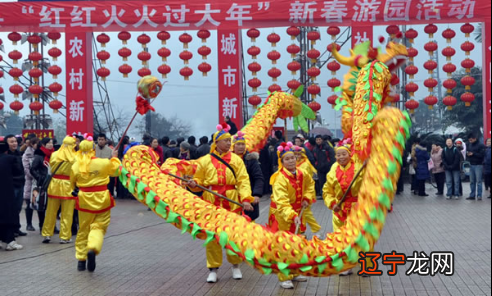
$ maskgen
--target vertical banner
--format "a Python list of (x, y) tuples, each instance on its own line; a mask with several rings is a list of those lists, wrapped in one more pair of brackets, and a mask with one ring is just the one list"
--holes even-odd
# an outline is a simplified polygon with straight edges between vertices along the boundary
[(363, 43), (367, 41), (371, 41), (371, 46), (373, 43), (373, 27), (371, 23), (368, 23), (367, 26), (360, 26), (360, 24), (359, 24), (352, 26), (352, 30), (351, 43), (353, 49), (357, 44)]
[(66, 105), (67, 111), (66, 115), (67, 125), (67, 135), (74, 132), (89, 133), (93, 133), (93, 97), (92, 74), (92, 34), (84, 32), (73, 33), (68, 31), (65, 36), (66, 40)]
[(218, 50), (218, 64), (219, 86), (219, 122), (225, 122), (225, 117), (229, 116), (236, 125), (239, 131), (243, 125), (242, 100), (242, 88), (241, 51), (241, 31), (236, 29), (236, 30), (217, 30)]
[[(492, 23), (490, 21), (483, 23), (482, 30), (483, 61), (483, 65), (482, 69), (483, 73), (482, 79), (483, 83), (483, 104), (484, 138), (486, 139), (491, 137), (491, 91), (492, 93), (491, 84), (492, 75), (491, 42), (491, 27)], [(476, 103), (482, 103), (481, 101)]]

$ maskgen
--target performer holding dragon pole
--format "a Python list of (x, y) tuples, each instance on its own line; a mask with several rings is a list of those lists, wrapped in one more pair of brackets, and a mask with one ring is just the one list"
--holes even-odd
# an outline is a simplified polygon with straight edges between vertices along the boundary
[[(271, 176), (270, 182), (273, 191), (270, 209), (269, 224), (272, 231), (289, 231), (296, 234), (296, 228), (299, 228), (300, 232), (304, 234), (306, 227), (306, 219), (301, 215), (304, 209), (308, 208), (316, 199), (314, 181), (310, 174), (297, 167), (297, 162), (292, 143), (281, 143), (277, 150), (279, 170)], [(278, 276), (282, 288), (289, 289), (295, 288), (291, 280), (298, 281), (307, 281), (306, 277), (294, 274), (286, 275), (278, 272)]]
[[(241, 203), (243, 207), (239, 206), (208, 192), (204, 191), (202, 198), (207, 201), (217, 206), (240, 215), (242, 210), (249, 211), (253, 210), (251, 203), (255, 201), (252, 195), (250, 184), (250, 180), (243, 161), (239, 156), (230, 151), (232, 143), (232, 137), (229, 132), (230, 128), (226, 123), (217, 126), (217, 131), (213, 136), (213, 141), (210, 154), (200, 158), (197, 162), (197, 168), (193, 179), (188, 184), (191, 190), (198, 192), (202, 189), (197, 188), (197, 184), (206, 187), (230, 199)], [(213, 283), (217, 282), (217, 270), (222, 264), (222, 250), (218, 242), (212, 241), (206, 245), (207, 265), (210, 271), (206, 282)], [(242, 275), (239, 265), (242, 261), (238, 256), (232, 256), (227, 253), (227, 260), (233, 265), (232, 272), (233, 279), (237, 280), (242, 279)]]

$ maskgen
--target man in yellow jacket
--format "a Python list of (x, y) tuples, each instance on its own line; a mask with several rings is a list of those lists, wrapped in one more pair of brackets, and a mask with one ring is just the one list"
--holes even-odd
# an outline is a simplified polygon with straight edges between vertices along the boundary
[[(297, 167), (297, 162), (292, 143), (281, 143), (277, 150), (279, 170), (271, 176), (270, 182), (273, 191), (269, 218), (269, 226), (272, 231), (288, 231), (295, 233), (298, 226), (299, 232), (304, 233), (306, 226), (306, 221), (305, 217), (301, 217), (301, 212), (302, 208), (306, 209), (315, 201), (316, 197), (314, 180), (310, 174)], [(295, 288), (291, 280), (298, 281), (307, 281), (306, 277), (294, 274), (286, 275), (279, 273), (278, 276), (282, 288), (289, 289)]]
[(107, 188), (109, 182), (109, 178), (118, 176), (118, 169), (121, 163), (117, 156), (117, 150), (113, 151), (112, 159), (96, 159), (92, 137), (89, 137), (80, 143), (80, 148), (77, 154), (76, 161), (72, 168), (70, 180), (73, 188), (78, 187), (79, 191), (76, 203), (76, 208), (79, 212), (79, 218), (80, 228), (76, 240), (76, 258), (78, 261), (78, 270), (82, 271), (86, 269), (86, 260), (87, 262), (87, 269), (92, 273), (96, 267), (96, 262), (95, 258), (101, 251), (105, 234), (110, 222), (110, 210), (115, 204), (114, 200)]
[(62, 145), (58, 151), (54, 152), (50, 159), (50, 167), (53, 175), (48, 188), (48, 201), (44, 223), (42, 231), (42, 235), (44, 238), (43, 243), (49, 243), (53, 234), (58, 210), (61, 208), (60, 223), (60, 244), (70, 243), (72, 235), (71, 229), (72, 225), (75, 203), (75, 198), (72, 194), (72, 187), (70, 181), (70, 177), (72, 166), (75, 161), (75, 147), (76, 143), (75, 138), (71, 136), (66, 136)]
[[(252, 196), (249, 177), (246, 170), (243, 160), (238, 156), (230, 151), (232, 143), (232, 137), (229, 132), (230, 128), (227, 124), (217, 125), (218, 130), (213, 136), (213, 141), (210, 154), (203, 157), (198, 160), (197, 168), (193, 180), (188, 183), (189, 188), (195, 192), (200, 191), (196, 186), (198, 184), (208, 188), (230, 199), (243, 204), (244, 210), (253, 211), (251, 203), (255, 200)], [(210, 272), (206, 282), (213, 283), (217, 282), (217, 270), (222, 264), (222, 251), (220, 246), (216, 241), (212, 241), (206, 246), (207, 266)], [(229, 202), (208, 192), (203, 192), (203, 199), (217, 206), (238, 214), (241, 214), (242, 207)], [(242, 278), (242, 274), (239, 268), (241, 261), (240, 257), (227, 255), (227, 259), (233, 266), (232, 270), (233, 278), (238, 280)]]

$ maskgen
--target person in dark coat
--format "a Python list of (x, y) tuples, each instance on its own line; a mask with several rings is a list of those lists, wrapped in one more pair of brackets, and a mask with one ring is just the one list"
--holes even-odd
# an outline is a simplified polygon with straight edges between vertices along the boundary
[[(272, 171), (270, 157), (269, 145), (265, 145), (263, 149), (260, 152), (259, 160), (262, 173), (262, 174), (266, 180), (269, 180), (272, 174)], [(264, 194), (268, 194), (271, 193), (271, 188), (269, 182), (264, 182), (264, 186), (263, 191)]]
[(229, 116), (226, 116), (225, 119), (226, 123), (230, 126), (230, 131), (228, 132), (232, 135), (235, 135), (238, 131), (236, 124), (233, 122)]
[(318, 191), (318, 196), (322, 195), (321, 191), (326, 181), (326, 175), (330, 170), (335, 160), (335, 154), (334, 149), (329, 146), (323, 139), (321, 135), (317, 135), (315, 139), (316, 143), (314, 150), (314, 154), (316, 161), (316, 168), (318, 172), (318, 180), (319, 184)]
[(200, 138), (200, 145), (197, 149), (196, 153), (197, 159), (202, 157), (210, 153), (211, 146), (208, 143), (208, 137), (204, 136)]
[(486, 142), (486, 146), (484, 162), (483, 177), (484, 175), (485, 189), (489, 190), (489, 194), (488, 198), (491, 198), (490, 192), (491, 190), (491, 138), (488, 138)]
[(14, 180), (13, 176), (23, 173), (22, 167), (15, 164), (16, 160), (15, 156), (7, 155), (8, 147), (7, 143), (0, 143), (0, 167), (2, 168), (0, 171), (0, 187), (2, 191), (0, 195), (0, 243), (2, 248), (8, 251), (15, 250), (19, 250), (23, 248), (23, 246), (17, 243), (15, 239), (15, 234), (20, 227), (19, 222), (19, 216), (16, 197), (14, 191)]
[(453, 199), (451, 198), (459, 199), (460, 195), (460, 172), (461, 152), (454, 145), (452, 139), (446, 139), (446, 146), (443, 151), (442, 156), (442, 162), (444, 166), (446, 182), (447, 190), (447, 199)]
[(189, 138), (188, 136), (188, 141), (187, 141), (190, 146), (189, 151), (190, 149), (190, 158), (193, 159), (197, 159), (200, 157), (197, 157), (197, 152), (196, 139), (194, 136), (190, 136)]
[(163, 154), (163, 158), (162, 162), (164, 163), (167, 159), (172, 157), (172, 150), (169, 146), (170, 141), (169, 137), (165, 136), (161, 139)]
[(485, 147), (482, 143), (478, 141), (476, 134), (470, 134), (468, 138), (470, 143), (467, 148), (466, 157), (467, 155), (467, 161), (469, 161), (471, 166), (470, 169), (470, 187), (471, 191), (470, 195), (466, 200), (475, 200), (475, 196), (477, 200), (482, 200), (482, 189), (483, 191), (482, 183), (483, 165), (485, 154)]
[(431, 178), (428, 164), (430, 157), (426, 147), (425, 148), (425, 143), (416, 144), (415, 151), (417, 161), (416, 176), (418, 183), (418, 195), (421, 196), (429, 196), (425, 191), (425, 182)]

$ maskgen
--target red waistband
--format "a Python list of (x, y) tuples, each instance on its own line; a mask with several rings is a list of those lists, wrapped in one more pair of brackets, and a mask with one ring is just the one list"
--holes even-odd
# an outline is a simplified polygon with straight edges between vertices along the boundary
[(236, 186), (234, 185), (211, 185), (210, 188), (211, 190), (218, 191), (236, 190)]
[(70, 180), (70, 177), (65, 175), (54, 175), (53, 178), (57, 179), (66, 180)]
[(84, 187), (79, 187), (79, 190), (83, 192), (93, 192), (106, 191), (107, 189), (107, 185), (99, 185), (101, 186)]

